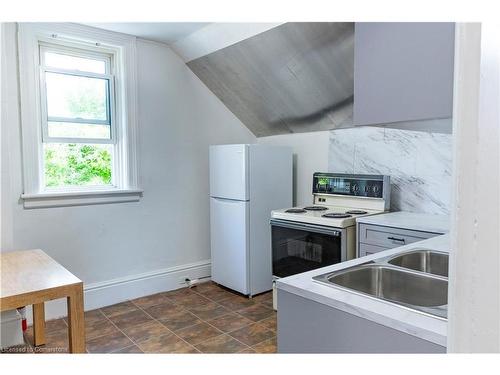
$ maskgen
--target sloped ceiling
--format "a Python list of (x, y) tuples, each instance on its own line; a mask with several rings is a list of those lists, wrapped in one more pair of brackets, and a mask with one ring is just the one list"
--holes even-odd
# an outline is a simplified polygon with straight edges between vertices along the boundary
[(222, 49), (188, 62), (188, 66), (225, 105), (258, 137), (281, 134), (316, 131), (352, 126), (352, 117), (354, 61), (354, 23), (335, 22), (337, 23), (286, 23)]
[(192, 34), (209, 25), (211, 23), (193, 22), (115, 22), (111, 23), (86, 23), (87, 25), (103, 29), (137, 36), (146, 39), (169, 44), (169, 45)]

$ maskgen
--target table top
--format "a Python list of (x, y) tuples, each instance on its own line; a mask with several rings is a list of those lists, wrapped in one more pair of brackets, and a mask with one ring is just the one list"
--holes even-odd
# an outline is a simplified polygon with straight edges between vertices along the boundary
[(0, 299), (69, 286), (75, 284), (82, 282), (75, 276), (40, 249), (34, 250), (27, 250), (7, 252), (0, 253)]

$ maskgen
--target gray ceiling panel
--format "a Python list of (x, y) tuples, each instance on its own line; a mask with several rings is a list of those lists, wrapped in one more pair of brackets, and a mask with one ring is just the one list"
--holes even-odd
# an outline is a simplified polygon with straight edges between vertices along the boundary
[(352, 126), (353, 77), (354, 55), (354, 23), (287, 23), (210, 54), (189, 62), (188, 66), (227, 107), (258, 137), (280, 134), (315, 131)]

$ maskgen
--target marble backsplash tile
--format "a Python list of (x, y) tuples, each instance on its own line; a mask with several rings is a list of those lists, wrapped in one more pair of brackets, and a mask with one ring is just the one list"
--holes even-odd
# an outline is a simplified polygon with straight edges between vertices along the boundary
[(449, 214), (450, 208), (452, 173), (452, 134), (446, 134), (373, 127), (358, 127), (360, 128), (340, 129), (330, 131), (329, 158), (329, 171), (341, 173), (386, 174), (391, 176), (391, 210), (400, 210), (436, 214)]

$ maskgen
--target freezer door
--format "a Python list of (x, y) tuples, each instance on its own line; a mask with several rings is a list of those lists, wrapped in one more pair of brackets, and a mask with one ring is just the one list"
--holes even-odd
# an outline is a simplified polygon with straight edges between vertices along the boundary
[(248, 157), (248, 149), (247, 145), (241, 144), (236, 145), (228, 145), (210, 146), (210, 197), (216, 197), (237, 200), (249, 200), (248, 187), (248, 169), (247, 165)]
[(249, 202), (222, 199), (218, 198), (210, 198), (211, 244), (212, 280), (226, 287), (244, 294), (249, 294), (248, 281), (248, 255), (249, 241), (248, 234), (249, 212)]

